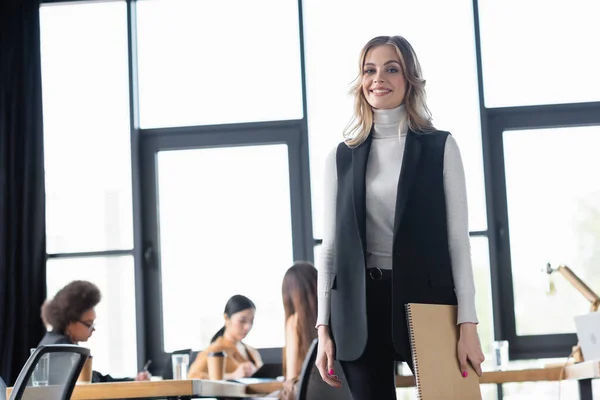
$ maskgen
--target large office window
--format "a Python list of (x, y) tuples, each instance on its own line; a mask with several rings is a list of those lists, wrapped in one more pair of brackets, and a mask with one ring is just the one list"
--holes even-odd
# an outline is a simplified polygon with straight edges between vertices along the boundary
[(231, 0), (215, 1), (177, 0), (148, 0), (137, 3), (140, 104), (140, 125), (144, 128), (302, 119), (302, 90), (301, 86), (298, 11), (297, 1), (287, 0)]
[(208, 346), (212, 337), (224, 324), (223, 314), (226, 302), (233, 294), (241, 294), (250, 298), (257, 307), (255, 323), (246, 341), (257, 347), (283, 347), (283, 309), (281, 297), (281, 282), (287, 267), (292, 265), (293, 259), (288, 158), (287, 145), (274, 145), (246, 146), (163, 151), (159, 152), (156, 159), (159, 212), (164, 348), (166, 352), (184, 348), (204, 349)]
[[(53, 296), (60, 287), (75, 279), (88, 279), (100, 287), (103, 298), (97, 310), (99, 326), (88, 344), (94, 356), (94, 366), (103, 373), (109, 373), (114, 376), (130, 376), (136, 373), (136, 328), (132, 256), (108, 257), (111, 252), (131, 250), (133, 246), (131, 177), (127, 45), (127, 12), (125, 2), (78, 3), (43, 6), (40, 11), (42, 65), (47, 213), (48, 295)], [(96, 255), (96, 257), (73, 257), (73, 255)]]
[[(476, 231), (487, 229), (486, 218), (476, 66), (474, 48), (472, 1), (465, 0), (450, 2), (432, 0), (413, 2), (393, 2), (378, 0), (369, 3), (369, 10), (386, 10), (376, 13), (376, 17), (366, 17), (364, 4), (360, 2), (346, 2), (342, 9), (335, 3), (310, 0), (304, 2), (304, 26), (306, 49), (306, 65), (308, 120), (310, 145), (311, 187), (315, 237), (320, 238), (322, 234), (323, 167), (326, 155), (343, 139), (342, 131), (352, 114), (352, 98), (346, 94), (359, 71), (358, 60), (360, 51), (369, 39), (381, 35), (402, 35), (413, 45), (422, 65), (427, 85), (428, 103), (433, 114), (435, 127), (452, 132), (460, 147), (467, 175), (468, 193), (470, 212), (470, 229)], [(421, 17), (409, 17), (427, 15), (427, 25), (436, 29), (425, 29)]]
[[(308, 115), (311, 165), (312, 197), (315, 237), (320, 237), (322, 230), (323, 165), (325, 157), (343, 139), (342, 131), (352, 114), (352, 98), (347, 94), (351, 83), (359, 73), (358, 59), (360, 51), (369, 39), (379, 35), (401, 35), (411, 42), (420, 60), (427, 83), (428, 103), (432, 111), (436, 128), (451, 131), (460, 146), (466, 172), (470, 213), (470, 230), (475, 231), (485, 230), (487, 225), (485, 205), (476, 67), (472, 26), (473, 16), (471, 2), (467, 0), (453, 3), (432, 0), (419, 2), (395, 3), (379, 0), (369, 6), (387, 10), (373, 18), (365, 18), (363, 6), (356, 2), (346, 3), (342, 16), (339, 7), (316, 1), (304, 1)], [(491, 321), (491, 302), (488, 273), (477, 279), (482, 319)], [(473, 242), (482, 275), (488, 268), (487, 240), (483, 238)], [(428, 23), (437, 26), (436, 31), (424, 29), (420, 18), (404, 18), (402, 24), (398, 25), (398, 15), (422, 15), (429, 14)], [(333, 30), (337, 39), (334, 45), (324, 38)], [(435, 14), (428, 13), (429, 9), (437, 9)], [(481, 247), (479, 240), (485, 241)]]
[[(600, 276), (597, 272), (597, 266), (600, 261), (600, 185), (597, 176), (600, 166), (596, 151), (600, 146), (600, 126), (587, 127), (505, 131), (503, 137), (512, 274), (515, 305), (516, 331), (518, 335), (533, 335), (575, 332), (573, 316), (586, 313), (590, 306), (587, 300), (559, 274), (548, 276), (545, 272), (546, 263), (550, 262), (554, 268), (562, 264), (567, 265), (592, 288), (600, 288)], [(534, 152), (536, 161), (531, 163), (531, 156)]]
[[(307, 104), (310, 151), (311, 184), (314, 236), (321, 239), (323, 231), (323, 168), (326, 155), (343, 139), (342, 131), (352, 115), (353, 99), (347, 92), (359, 72), (359, 53), (368, 40), (378, 35), (402, 35), (412, 44), (419, 58), (427, 84), (427, 97), (436, 128), (450, 131), (458, 142), (465, 167), (469, 206), (469, 227), (471, 231), (483, 231), (487, 229), (477, 77), (473, 24), (472, 2), (467, 0), (451, 2), (432, 0), (416, 2), (392, 2), (381, 0), (370, 2), (369, 9), (375, 12), (374, 16), (366, 16), (363, 2), (345, 2), (342, 9), (336, 4), (311, 0), (303, 2), (306, 55)], [(487, 237), (473, 237), (471, 242), (477, 294), (477, 306), (483, 350), (491, 360), (491, 343), (494, 339), (488, 244)], [(412, 398), (412, 391), (398, 390), (398, 398)], [(427, 15), (427, 25), (436, 29), (424, 29), (423, 18), (409, 17)], [(487, 390), (485, 399), (495, 399), (495, 391)], [(315, 260), (319, 260), (317, 246)]]
[(144, 244), (151, 257), (145, 258), (146, 292), (157, 294), (146, 303), (156, 311), (148, 321), (148, 352), (160, 363), (164, 353), (183, 348), (203, 349), (223, 323), (223, 313), (226, 302), (234, 293), (248, 296), (257, 306), (256, 321), (247, 339), (252, 346), (273, 348), (283, 346), (284, 325), (281, 284), (284, 273), (296, 259), (309, 258), (306, 243), (312, 241), (312, 233), (304, 227), (310, 219), (309, 194), (301, 189), (308, 170), (307, 150), (300, 136), (305, 135), (304, 124), (298, 2), (294, 0), (225, 1), (219, 2), (144, 0), (136, 3), (137, 49), (142, 186), (144, 215)]
[[(181, 348), (205, 349), (213, 336), (223, 325), (225, 304), (232, 295), (240, 294), (248, 297), (256, 304), (256, 317), (246, 342), (260, 348), (276, 348), (284, 345), (284, 319), (281, 289), (284, 273), (296, 260), (303, 259), (303, 243), (310, 242), (309, 232), (303, 232), (301, 169), (301, 145), (302, 131), (296, 121), (282, 123), (268, 123), (156, 130), (143, 133), (141, 153), (145, 199), (144, 218), (146, 229), (144, 241), (152, 256), (145, 259), (148, 298), (146, 303), (155, 313), (147, 327), (150, 357), (160, 361), (165, 358), (165, 354)], [(273, 362), (281, 359), (281, 351), (270, 352)]]
[[(511, 358), (521, 359), (566, 356), (577, 341), (573, 317), (590, 309), (585, 299), (558, 274), (548, 277), (544, 271), (548, 262), (554, 267), (565, 263), (596, 291), (598, 282), (590, 268), (598, 257), (594, 240), (595, 219), (598, 186), (593, 183), (594, 157), (587, 151), (598, 142), (600, 118), (600, 80), (595, 72), (600, 66), (599, 53), (588, 50), (597, 47), (600, 31), (596, 25), (586, 21), (600, 11), (598, 2), (582, 0), (573, 3), (521, 2), (497, 2), (479, 0), (482, 90), (485, 94), (484, 149), (488, 158), (488, 196), (490, 229), (495, 257), (493, 265), (498, 278), (494, 283), (498, 327), (496, 334), (510, 341)], [(568, 84), (571, 78), (585, 84)]]

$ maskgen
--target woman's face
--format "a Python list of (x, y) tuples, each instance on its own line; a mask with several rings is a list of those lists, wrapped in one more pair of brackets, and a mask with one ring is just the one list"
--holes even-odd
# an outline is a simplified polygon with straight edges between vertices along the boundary
[(392, 109), (403, 104), (406, 91), (406, 83), (398, 55), (394, 46), (390, 45), (381, 45), (370, 49), (366, 55), (362, 75), (362, 86), (363, 94), (368, 102), (373, 108), (380, 109)]
[(83, 313), (78, 321), (72, 322), (67, 326), (66, 333), (75, 343), (82, 342), (86, 342), (90, 338), (93, 333), (95, 329), (94, 324), (95, 324), (96, 314), (94, 308), (93, 308)]
[(228, 337), (229, 336), (233, 339), (239, 341), (243, 340), (248, 334), (251, 329), (253, 325), (255, 314), (255, 309), (251, 308), (235, 313), (229, 317), (225, 314), (225, 326)]

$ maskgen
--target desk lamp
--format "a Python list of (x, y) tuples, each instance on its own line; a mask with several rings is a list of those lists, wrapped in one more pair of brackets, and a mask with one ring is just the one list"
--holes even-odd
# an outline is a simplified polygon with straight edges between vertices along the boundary
[[(556, 268), (552, 268), (551, 264), (548, 263), (545, 271), (550, 276), (553, 272), (558, 272), (576, 289), (591, 303), (590, 312), (596, 312), (600, 306), (600, 297), (587, 285), (566, 265), (560, 265)], [(572, 348), (573, 353), (572, 354), (575, 362), (583, 362), (583, 356), (579, 344)], [(551, 286), (550, 291), (552, 294), (553, 290), (551, 281), (550, 286)]]

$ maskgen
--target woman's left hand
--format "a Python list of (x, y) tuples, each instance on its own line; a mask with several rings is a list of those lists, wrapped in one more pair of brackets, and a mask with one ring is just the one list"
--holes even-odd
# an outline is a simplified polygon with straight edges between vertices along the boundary
[(135, 381), (149, 381), (151, 376), (151, 374), (147, 371), (143, 371), (139, 373), (138, 374), (135, 379)]
[(481, 365), (485, 359), (482, 351), (480, 342), (477, 331), (477, 325), (473, 323), (462, 323), (460, 326), (460, 335), (457, 347), (458, 359), (463, 377), (467, 377), (468, 365), (469, 361), (479, 376), (483, 375)]

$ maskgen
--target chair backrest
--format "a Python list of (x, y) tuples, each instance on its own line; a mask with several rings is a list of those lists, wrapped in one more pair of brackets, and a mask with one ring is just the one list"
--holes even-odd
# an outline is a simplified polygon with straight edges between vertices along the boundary
[(20, 372), (11, 393), (9, 400), (35, 400), (39, 399), (50, 400), (66, 400), (70, 398), (79, 375), (90, 353), (89, 349), (75, 345), (59, 344), (61, 345), (47, 345), (38, 347), (31, 355)]
[(6, 400), (6, 390), (7, 388), (2, 378), (0, 376), (0, 400)]
[(336, 373), (342, 382), (342, 389), (333, 388), (323, 381), (315, 364), (317, 353), (318, 343), (318, 339), (314, 339), (304, 360), (300, 377), (299, 377), (297, 393), (297, 400), (352, 400), (353, 398), (349, 389), (347, 382), (340, 364), (336, 360), (334, 367)]

